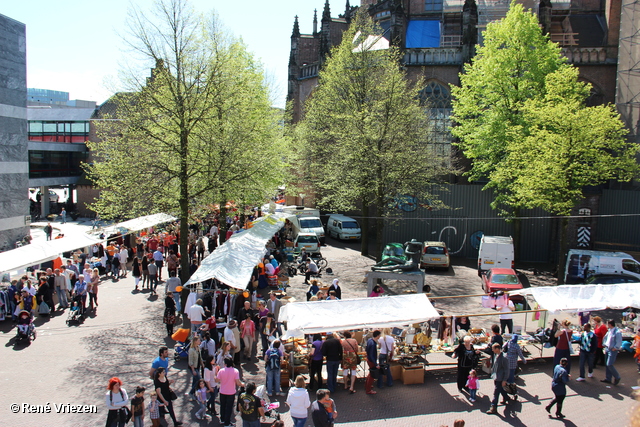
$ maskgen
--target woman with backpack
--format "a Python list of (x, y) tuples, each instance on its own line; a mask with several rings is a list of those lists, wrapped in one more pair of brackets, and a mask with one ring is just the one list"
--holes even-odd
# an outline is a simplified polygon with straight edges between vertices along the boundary
[(121, 388), (122, 382), (118, 377), (112, 377), (109, 381), (107, 387), (106, 400), (106, 404), (108, 411), (106, 427), (124, 427), (130, 418), (130, 412), (127, 416), (129, 399), (126, 391)]

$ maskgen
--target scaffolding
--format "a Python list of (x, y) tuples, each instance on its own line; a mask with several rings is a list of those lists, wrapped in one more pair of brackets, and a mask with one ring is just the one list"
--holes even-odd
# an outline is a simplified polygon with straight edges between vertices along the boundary
[[(483, 34), (489, 23), (503, 19), (509, 10), (511, 0), (477, 0), (478, 16), (478, 44), (483, 45)], [(517, 2), (523, 5), (525, 10), (533, 10), (537, 15), (539, 3), (539, 0), (518, 0)]]
[(640, 142), (640, 0), (622, 0), (620, 29), (617, 78), (616, 87), (616, 106), (623, 120), (631, 132), (631, 136), (636, 142)]

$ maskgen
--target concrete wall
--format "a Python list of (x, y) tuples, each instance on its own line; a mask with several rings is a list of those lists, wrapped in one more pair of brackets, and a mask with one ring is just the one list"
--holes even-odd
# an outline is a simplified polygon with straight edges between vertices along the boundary
[(0, 250), (12, 249), (16, 241), (22, 238), (30, 232), (25, 222), (25, 216), (29, 215), (28, 184), (28, 165), (26, 95), (26, 36), (25, 25), (0, 14), (0, 188), (4, 191), (0, 191)]

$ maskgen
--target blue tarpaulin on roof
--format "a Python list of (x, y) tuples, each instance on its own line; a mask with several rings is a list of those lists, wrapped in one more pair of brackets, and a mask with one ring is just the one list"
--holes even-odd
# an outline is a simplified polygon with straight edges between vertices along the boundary
[(441, 26), (440, 21), (434, 20), (410, 20), (406, 32), (406, 48), (435, 48), (440, 47), (440, 42)]

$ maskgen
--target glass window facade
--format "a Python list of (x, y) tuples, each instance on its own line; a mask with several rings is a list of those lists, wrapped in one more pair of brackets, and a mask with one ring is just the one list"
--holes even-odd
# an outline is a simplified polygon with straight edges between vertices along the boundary
[(59, 177), (80, 176), (83, 171), (81, 168), (81, 162), (86, 162), (88, 153), (80, 152), (49, 151), (29, 150), (29, 178), (44, 178)]
[(430, 126), (427, 140), (437, 156), (447, 158), (451, 157), (452, 137), (450, 131), (451, 125), (451, 121), (450, 117), (452, 112), (451, 101), (451, 95), (449, 89), (445, 86), (436, 81), (429, 81), (420, 94), (421, 101), (427, 108), (426, 112), (429, 116)]
[(443, 9), (443, 0), (425, 0), (425, 11), (430, 12), (435, 12), (442, 11)]
[(28, 137), (30, 141), (55, 142), (78, 143), (85, 143), (89, 138), (89, 134), (90, 126), (89, 121), (73, 122), (55, 122), (29, 121), (29, 135)]

